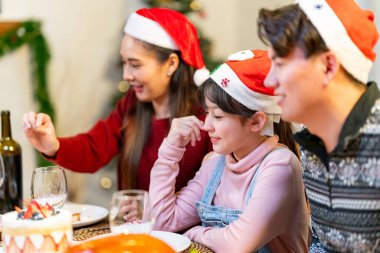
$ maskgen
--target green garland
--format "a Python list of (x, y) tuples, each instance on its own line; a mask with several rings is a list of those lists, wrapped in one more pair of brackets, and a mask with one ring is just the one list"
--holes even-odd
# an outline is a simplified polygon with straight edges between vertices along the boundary
[[(32, 76), (33, 94), (38, 106), (37, 111), (47, 113), (51, 118), (53, 122), (55, 118), (54, 109), (50, 99), (47, 84), (47, 67), (50, 57), (49, 49), (45, 39), (41, 31), (41, 26), (40, 22), (32, 21), (26, 21), (2, 35), (0, 38), (0, 57), (17, 49), (25, 44), (29, 46), (30, 50), (31, 60), (30, 58)], [(51, 165), (51, 163), (45, 160), (39, 152), (36, 152), (38, 166), (44, 166)]]
[(38, 105), (37, 111), (44, 112), (50, 115), (53, 122), (55, 118), (54, 109), (51, 103), (47, 85), (47, 67), (50, 57), (49, 49), (41, 30), (40, 22), (32, 21), (27, 21), (20, 24), (20, 25), (0, 36), (0, 57), (8, 53), (13, 51), (26, 44), (29, 45), (31, 57), (31, 67), (33, 91), (33, 95)]

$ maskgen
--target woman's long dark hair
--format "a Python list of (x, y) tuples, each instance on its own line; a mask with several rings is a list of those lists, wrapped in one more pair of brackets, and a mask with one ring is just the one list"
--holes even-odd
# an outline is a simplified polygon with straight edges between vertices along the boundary
[[(126, 189), (136, 187), (137, 171), (140, 161), (142, 152), (147, 140), (150, 136), (152, 119), (154, 115), (154, 110), (151, 102), (141, 102), (136, 99), (136, 103), (133, 108), (130, 108), (124, 118), (122, 130), (124, 139), (123, 144), (122, 153), (119, 166), (119, 188)], [(169, 87), (170, 122), (174, 117), (181, 117), (194, 114), (194, 104), (199, 103), (197, 100), (197, 88), (193, 80), (194, 68), (190, 66), (183, 61), (179, 52), (163, 48), (135, 39), (147, 50), (154, 53), (158, 62), (162, 64), (168, 60), (169, 56), (173, 53), (177, 54), (180, 61), (177, 69), (172, 76)]]
[[(227, 113), (237, 115), (241, 117), (243, 122), (254, 115), (256, 111), (250, 109), (245, 106), (239, 102), (227, 93), (221, 88), (210, 78), (202, 84), (200, 88), (198, 93), (198, 97), (204, 107), (206, 107), (205, 100), (206, 98), (219, 107), (223, 111)], [(297, 147), (292, 135), (293, 135), (293, 131), (292, 126), (290, 123), (280, 120), (280, 123), (274, 123), (274, 132), (279, 138), (279, 142), (287, 146), (293, 153), (299, 157)]]

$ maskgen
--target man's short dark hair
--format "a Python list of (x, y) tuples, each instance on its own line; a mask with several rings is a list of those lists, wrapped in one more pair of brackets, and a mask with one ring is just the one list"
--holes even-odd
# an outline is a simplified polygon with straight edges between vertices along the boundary
[(299, 47), (304, 53), (307, 58), (315, 54), (328, 51), (328, 48), (317, 30), (297, 4), (292, 4), (273, 10), (261, 9), (259, 13), (258, 24), (258, 31), (260, 39), (267, 45), (272, 47), (278, 57), (286, 57), (293, 51), (295, 47)]

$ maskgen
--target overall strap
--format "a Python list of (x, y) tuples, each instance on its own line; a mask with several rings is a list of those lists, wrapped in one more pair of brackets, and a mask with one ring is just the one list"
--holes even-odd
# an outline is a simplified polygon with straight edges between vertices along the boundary
[(272, 150), (273, 151), (268, 152), (262, 160), (261, 160), (251, 181), (245, 201), (245, 206), (247, 205), (252, 195), (255, 183), (257, 179), (261, 172), (262, 168), (262, 163), (268, 156), (270, 154), (275, 151), (280, 149), (284, 149), (284, 147), (277, 147)]
[(222, 177), (226, 162), (225, 160), (225, 156), (223, 154), (218, 161), (209, 181), (207, 185), (204, 193), (201, 200), (202, 203), (210, 205), (212, 201), (218, 186)]

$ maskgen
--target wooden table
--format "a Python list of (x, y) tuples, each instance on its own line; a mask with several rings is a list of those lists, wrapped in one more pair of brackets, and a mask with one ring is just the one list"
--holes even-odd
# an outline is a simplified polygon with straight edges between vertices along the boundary
[[(77, 242), (85, 240), (95, 236), (110, 233), (110, 230), (108, 220), (103, 221), (96, 224), (81, 228), (74, 229), (74, 233), (73, 237), (74, 241), (78, 241)], [(213, 251), (206, 247), (196, 242), (192, 241), (191, 244), (190, 248), (185, 251), (182, 252), (184, 253), (212, 253)]]

